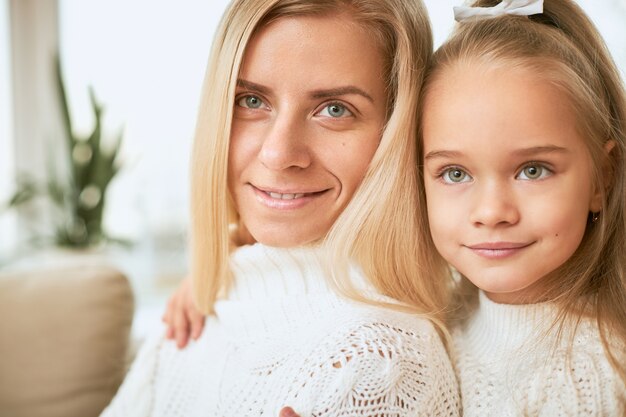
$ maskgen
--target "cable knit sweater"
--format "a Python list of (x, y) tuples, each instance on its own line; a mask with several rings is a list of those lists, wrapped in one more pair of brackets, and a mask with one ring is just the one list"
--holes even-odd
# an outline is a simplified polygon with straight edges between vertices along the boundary
[[(465, 417), (508, 416), (626, 416), (626, 389), (605, 356), (596, 324), (591, 319), (583, 319), (574, 335), (573, 327), (566, 330), (562, 340), (557, 342), (556, 331), (550, 331), (549, 327), (558, 312), (552, 304), (516, 305), (497, 304), (489, 300), (484, 293), (480, 293), (479, 307), (465, 324), (453, 332), (454, 360), (462, 391), (463, 412)], [(566, 355), (573, 339), (573, 347), (571, 356)]]
[(456, 378), (444, 346), (430, 321), (417, 316), (349, 301), (336, 295), (327, 285), (320, 262), (320, 253), (313, 249), (277, 249), (258, 245), (241, 247), (230, 257), (235, 279), (234, 285), (227, 298), (215, 304), (216, 315), (208, 317), (201, 338), (181, 351), (160, 336), (145, 343), (122, 386), (102, 417), (234, 417), (257, 416), (277, 417), (282, 406), (291, 405), (302, 417), (376, 416), (380, 417), (421, 416), (459, 416), (460, 402)]

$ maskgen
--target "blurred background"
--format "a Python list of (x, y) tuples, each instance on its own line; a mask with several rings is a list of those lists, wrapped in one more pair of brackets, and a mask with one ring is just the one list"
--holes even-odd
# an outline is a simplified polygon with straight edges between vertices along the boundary
[[(188, 163), (200, 90), (213, 32), (228, 1), (102, 0), (0, 0), (0, 270), (17, 270), (75, 262), (77, 258), (102, 257), (128, 275), (136, 296), (136, 333), (157, 325), (166, 297), (186, 273), (187, 260), (188, 196)], [(580, 0), (580, 4), (598, 25), (623, 73), (626, 69), (626, 0)], [(461, 2), (446, 0), (426, 0), (433, 24), (436, 46), (442, 42), (453, 25), (452, 6)]]

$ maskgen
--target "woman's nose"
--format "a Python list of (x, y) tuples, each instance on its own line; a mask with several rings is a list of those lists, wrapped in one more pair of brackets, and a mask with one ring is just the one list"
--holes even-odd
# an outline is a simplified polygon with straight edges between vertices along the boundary
[(309, 166), (312, 160), (309, 145), (307, 142), (305, 120), (300, 119), (297, 115), (291, 112), (285, 112), (272, 119), (264, 137), (260, 151), (258, 156), (261, 162), (266, 168), (274, 170), (282, 170), (294, 167), (301, 168), (305, 168)]

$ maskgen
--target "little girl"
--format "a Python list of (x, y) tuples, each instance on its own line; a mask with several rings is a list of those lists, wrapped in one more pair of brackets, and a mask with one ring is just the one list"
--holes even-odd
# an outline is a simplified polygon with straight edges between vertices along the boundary
[(436, 53), (423, 90), (421, 136), (423, 199), (418, 206), (432, 237), (430, 252), (437, 250), (460, 275), (458, 296), (462, 303), (453, 332), (455, 366), (461, 385), (464, 415), (621, 416), (626, 412), (626, 249), (626, 172), (625, 159), (626, 127), (626, 99), (618, 72), (593, 24), (572, 0), (512, 1), (479, 0), (471, 7), (456, 8), (455, 14), (460, 23), (450, 38)]

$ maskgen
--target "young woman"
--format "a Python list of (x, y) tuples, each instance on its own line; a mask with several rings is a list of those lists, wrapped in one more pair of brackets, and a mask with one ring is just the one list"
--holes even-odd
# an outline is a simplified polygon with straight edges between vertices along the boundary
[(626, 97), (619, 73), (592, 23), (572, 0), (509, 2), (482, 0), (470, 7), (457, 9), (458, 29), (436, 53), (425, 84), (421, 128), (424, 196), (426, 204), (419, 205), (428, 220), (431, 250), (436, 250), (462, 275), (459, 296), (466, 306), (453, 332), (454, 359), (461, 384), (464, 416), (506, 415), (553, 416), (625, 416), (626, 408)]
[(423, 275), (415, 260), (420, 247), (415, 202), (417, 191), (415, 139), (418, 93), (433, 45), (425, 9), (419, 2), (401, 0), (237, 0), (227, 10), (215, 40), (205, 84), (192, 160), (192, 274), (197, 305), (208, 317), (202, 337), (182, 352), (160, 337), (145, 343), (127, 378), (104, 416), (215, 416), (276, 415), (285, 403), (310, 416), (459, 416), (459, 399), (455, 376), (439, 333), (447, 300), (447, 285)]

